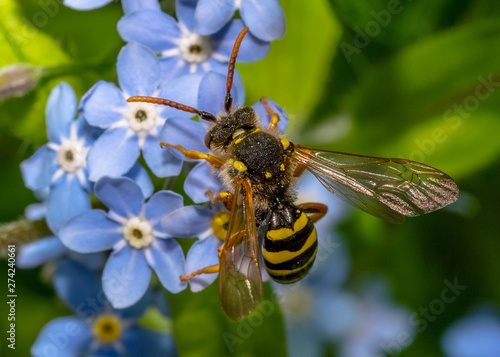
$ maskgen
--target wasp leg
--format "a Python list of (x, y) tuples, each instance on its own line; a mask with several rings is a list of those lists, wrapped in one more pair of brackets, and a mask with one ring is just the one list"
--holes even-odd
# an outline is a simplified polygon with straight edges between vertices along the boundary
[(215, 195), (209, 190), (208, 190), (204, 193), (210, 197), (210, 202), (215, 205), (216, 205), (223, 201), (227, 209), (230, 210), (232, 206), (233, 195), (231, 192), (227, 191), (218, 191)]
[(187, 150), (180, 145), (174, 145), (163, 142), (161, 142), (160, 145), (162, 148), (166, 147), (170, 147), (178, 150), (184, 154), (187, 158), (200, 160), (201, 159), (205, 160), (214, 167), (219, 168), (223, 166), (225, 162), (223, 159), (207, 154), (198, 151), (192, 150)]
[(297, 164), (295, 168), (293, 173), (293, 177), (300, 177), (302, 175), (306, 168), (306, 166), (298, 164)]
[(279, 120), (280, 119), (278, 114), (272, 109), (271, 109), (269, 105), (266, 97), (263, 97), (259, 100), (261, 100), (265, 107), (267, 114), (271, 116), (271, 121), (269, 125), (269, 129), (274, 130), (277, 128), (277, 124)]
[(182, 281), (186, 281), (194, 277), (199, 275), (204, 274), (218, 273), (219, 271), (219, 264), (215, 264), (215, 265), (208, 266), (203, 268), (199, 270), (184, 276), (180, 276), (180, 280)]
[(326, 205), (318, 203), (306, 203), (298, 205), (298, 208), (307, 214), (313, 223), (317, 221), (323, 217), (327, 212), (328, 211), (328, 207)]

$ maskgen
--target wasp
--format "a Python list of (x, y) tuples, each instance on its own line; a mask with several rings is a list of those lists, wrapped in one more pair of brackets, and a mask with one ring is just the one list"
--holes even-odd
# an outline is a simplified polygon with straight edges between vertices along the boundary
[(198, 274), (219, 272), (219, 292), (223, 309), (229, 317), (237, 321), (242, 319), (257, 307), (263, 298), (259, 236), (262, 241), (262, 252), (264, 265), (271, 278), (280, 283), (293, 283), (304, 277), (312, 266), (318, 248), (317, 235), (314, 223), (327, 213), (327, 206), (317, 203), (295, 204), (291, 188), (295, 179), (307, 169), (330, 191), (348, 203), (368, 213), (392, 223), (402, 223), (406, 216), (418, 216), (441, 208), (457, 200), (460, 192), (454, 180), (438, 169), (417, 162), (401, 159), (366, 156), (308, 148), (291, 142), (282, 135), (277, 128), (279, 117), (269, 106), (266, 99), (262, 99), (271, 119), (269, 127), (263, 127), (258, 116), (251, 107), (232, 105), (231, 90), (236, 60), (240, 45), (249, 28), (245, 28), (238, 36), (234, 44), (228, 67), (224, 112), (217, 115), (162, 98), (138, 96), (129, 98), (128, 102), (143, 102), (161, 104), (198, 115), (202, 119), (212, 123), (205, 137), (205, 143), (211, 153), (207, 154), (162, 142), (161, 147), (171, 147), (181, 152), (188, 158), (205, 160), (217, 171), (226, 191), (214, 194), (207, 191), (213, 203), (223, 202), (230, 211), (230, 215), (226, 238), (219, 250), (219, 264), (202, 269), (179, 279), (187, 280)]

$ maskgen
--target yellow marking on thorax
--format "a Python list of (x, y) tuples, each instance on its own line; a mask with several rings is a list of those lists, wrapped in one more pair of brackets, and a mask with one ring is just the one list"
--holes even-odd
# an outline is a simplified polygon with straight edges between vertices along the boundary
[(283, 147), (285, 150), (289, 147), (290, 143), (289, 140), (283, 137), (281, 139)]
[(246, 171), (247, 169), (246, 165), (243, 162), (239, 161), (234, 161), (234, 163), (233, 165), (236, 170), (241, 171)]
[(265, 175), (265, 177), (269, 179), (270, 177), (271, 179), (272, 175), (270, 172), (266, 172)]
[(273, 240), (279, 240), (284, 239), (303, 229), (306, 225), (308, 222), (308, 218), (306, 214), (302, 212), (301, 215), (294, 224), (294, 226), (293, 230), (288, 228), (283, 228), (275, 230), (269, 230), (266, 235), (268, 239)]
[[(256, 128), (251, 132), (244, 136), (240, 138), (235, 141), (235, 145), (240, 143), (243, 140), (249, 135), (253, 133), (256, 133), (261, 131), (261, 129), (260, 128)], [(235, 133), (239, 132), (238, 136), (239, 135), (244, 131), (240, 132), (239, 131), (243, 129), (238, 129)], [(235, 135), (233, 133), (233, 139)]]
[(283, 162), (280, 166), (280, 171), (285, 171), (285, 166)]

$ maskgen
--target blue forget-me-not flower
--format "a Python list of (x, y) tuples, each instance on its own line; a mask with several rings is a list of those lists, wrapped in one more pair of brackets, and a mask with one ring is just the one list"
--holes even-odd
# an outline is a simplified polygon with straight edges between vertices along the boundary
[[(284, 14), (278, 0), (199, 0), (196, 9), (195, 15), (196, 31), (202, 35), (209, 35), (218, 31), (232, 18), (236, 10), (238, 10), (246, 26), (248, 26), (251, 33), (261, 40), (267, 41), (271, 41), (279, 39), (283, 37), (286, 29)], [(190, 0), (180, 0), (184, 2)]]
[(500, 310), (491, 306), (481, 306), (474, 309), (465, 317), (451, 325), (442, 336), (441, 347), (446, 357), (469, 357), (473, 356), (490, 357), (500, 356)]
[(47, 133), (49, 142), (38, 149), (32, 157), (24, 161), (21, 165), (21, 169), (26, 186), (37, 193), (46, 190), (44, 194), (47, 198), (46, 217), (49, 227), (56, 231), (70, 218), (90, 208), (89, 192), (91, 188), (91, 184), (88, 179), (87, 156), (93, 140), (90, 127), (81, 116), (75, 120), (77, 109), (77, 98), (71, 86), (66, 83), (61, 83), (52, 90), (49, 96), (46, 108)]
[(95, 194), (100, 201), (109, 208), (108, 212), (96, 209), (85, 212), (69, 221), (59, 232), (60, 239), (69, 248), (80, 253), (87, 253), (112, 250), (103, 272), (103, 289), (114, 308), (123, 308), (133, 305), (144, 295), (148, 288), (152, 270), (155, 272), (163, 286), (171, 292), (176, 293), (186, 288), (186, 283), (180, 281), (179, 277), (184, 274), (185, 259), (182, 249), (176, 240), (166, 233), (160, 223), (169, 224), (165, 220), (166, 215), (183, 206), (182, 195), (169, 191), (157, 191), (146, 203), (143, 193), (137, 184), (128, 178), (114, 178), (104, 177), (95, 184)]
[[(137, 11), (126, 15), (118, 22), (118, 32), (125, 41), (133, 41), (143, 44), (160, 55), (162, 75), (165, 79), (174, 78), (189, 73), (202, 73), (211, 70), (221, 73), (227, 73), (227, 66), (235, 39), (244, 26), (242, 20), (234, 20), (230, 22), (217, 32), (208, 36), (202, 36), (195, 31), (194, 13), (196, 1), (176, 1), (176, 11), (178, 22), (172, 17), (160, 11), (150, 10)], [(266, 57), (271, 45), (248, 34), (241, 45), (238, 57), (238, 62), (252, 62)], [(235, 86), (243, 88), (241, 79), (236, 71), (235, 80)]]
[(154, 174), (159, 177), (175, 176), (181, 171), (182, 162), (168, 151), (160, 148), (159, 134), (167, 116), (173, 114), (179, 116), (188, 116), (187, 113), (181, 112), (168, 107), (145, 103), (130, 103), (126, 101), (129, 96), (140, 95), (159, 96), (183, 102), (188, 105), (193, 105), (197, 95), (198, 87), (201, 76), (197, 75), (185, 76), (167, 84), (161, 83), (158, 58), (148, 49), (136, 43), (130, 43), (123, 48), (118, 56), (117, 67), (118, 78), (121, 89), (117, 88), (114, 84), (103, 81), (96, 83), (82, 99), (81, 110), (87, 121), (92, 125), (105, 130), (89, 151), (89, 173), (91, 181), (96, 181), (103, 176), (117, 176), (125, 174), (136, 162), (141, 152), (147, 164)]
[(64, 301), (77, 315), (57, 318), (49, 322), (41, 331), (31, 349), (32, 355), (38, 356), (160, 356), (176, 354), (172, 336), (168, 334), (161, 334), (145, 328), (138, 324), (138, 320), (144, 313), (152, 301), (150, 293), (146, 294), (139, 302), (130, 308), (119, 310), (113, 309), (110, 305), (101, 289), (101, 282), (98, 274), (75, 261), (67, 259), (59, 262), (56, 269), (53, 280), (54, 286), (59, 298)]

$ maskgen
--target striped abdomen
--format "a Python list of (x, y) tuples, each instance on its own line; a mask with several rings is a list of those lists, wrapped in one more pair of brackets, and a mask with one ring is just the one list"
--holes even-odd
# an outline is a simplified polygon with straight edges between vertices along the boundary
[(280, 283), (293, 283), (304, 277), (310, 269), (315, 259), (318, 245), (317, 240), (317, 234), (313, 223), (307, 215), (296, 207), (291, 206), (271, 212), (267, 230), (264, 236), (263, 247), (263, 256), (266, 269), (271, 278)]

